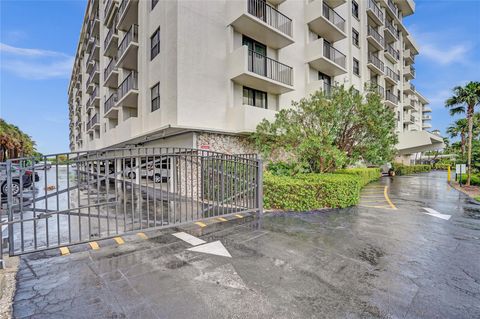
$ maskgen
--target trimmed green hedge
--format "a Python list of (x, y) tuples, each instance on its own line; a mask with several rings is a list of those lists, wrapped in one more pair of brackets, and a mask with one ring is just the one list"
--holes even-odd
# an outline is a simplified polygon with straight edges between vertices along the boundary
[[(474, 186), (480, 186), (480, 174), (472, 174), (471, 179), (471, 185)], [(466, 174), (462, 174), (462, 184), (465, 184), (467, 180), (467, 174), (465, 173)], [(452, 178), (453, 180), (453, 177)]]
[(440, 170), (448, 170), (448, 167), (453, 167), (449, 164), (445, 164), (437, 163), (433, 165), (433, 169)]
[(348, 169), (332, 174), (302, 174), (294, 176), (280, 176), (274, 175), (267, 171), (264, 175), (264, 207), (268, 209), (278, 209), (298, 211), (305, 211), (329, 207), (330, 208), (343, 208), (357, 204), (359, 200), (361, 188), (368, 183), (380, 177), (380, 169)]
[(396, 175), (407, 175), (417, 173), (426, 172), (430, 172), (431, 170), (431, 166), (429, 165), (412, 165), (408, 166), (401, 164), (395, 163), (393, 166)]
[(337, 170), (336, 173), (343, 174), (351, 174), (359, 177), (361, 181), (361, 185), (362, 187), (371, 182), (377, 180), (381, 177), (381, 169), (379, 168), (349, 168), (351, 169), (347, 169)]

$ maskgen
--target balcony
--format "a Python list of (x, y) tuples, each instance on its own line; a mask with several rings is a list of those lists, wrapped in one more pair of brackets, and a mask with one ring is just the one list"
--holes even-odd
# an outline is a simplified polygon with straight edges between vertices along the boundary
[(400, 75), (387, 66), (385, 69), (385, 81), (393, 85), (396, 85), (400, 79)]
[(326, 4), (324, 0), (314, 0), (308, 4), (305, 13), (305, 20), (312, 31), (321, 36), (330, 42), (334, 42), (346, 38), (345, 29), (345, 20), (334, 10)]
[(104, 43), (104, 56), (111, 57), (109, 58), (115, 57), (117, 56), (118, 44), (118, 33), (114, 26), (110, 28), (105, 38)]
[(415, 78), (415, 67), (414, 69), (413, 65), (409, 65), (404, 67), (403, 74), (405, 78), (405, 79), (410, 80), (414, 78)]
[(422, 110), (423, 113), (431, 113), (432, 111), (432, 109), (430, 107), (426, 106), (424, 106)]
[(100, 128), (100, 126), (98, 118), (98, 114), (94, 114), (93, 116), (87, 124), (87, 128), (86, 126), (87, 132), (95, 130)]
[(400, 55), (399, 51), (394, 48), (392, 44), (387, 44), (384, 53), (385, 53), (385, 57), (389, 60), (394, 64), (395, 64), (399, 61)]
[(385, 89), (377, 83), (373, 82), (369, 81), (371, 82), (366, 83), (366, 91), (367, 89), (370, 93), (371, 92), (378, 94), (383, 100), (385, 97)]
[(404, 57), (405, 65), (409, 65), (415, 63), (414, 57), (415, 58), (410, 49), (406, 49), (405, 51), (404, 49)]
[(117, 57), (117, 67), (128, 69), (137, 70), (137, 54), (139, 45), (138, 44), (138, 25), (132, 25), (128, 32), (124, 36), (118, 48)]
[(111, 59), (107, 67), (105, 68), (104, 73), (104, 87), (115, 88), (115, 90), (118, 86), (118, 69), (116, 65), (116, 59)]
[(115, 92), (110, 95), (110, 97), (105, 101), (104, 106), (104, 117), (107, 118), (118, 118), (118, 109), (116, 106), (118, 100), (117, 97), (117, 93)]
[(275, 110), (268, 109), (247, 105), (238, 105), (240, 106), (231, 107), (227, 109), (227, 122), (229, 127), (237, 132), (242, 133), (255, 132), (257, 126), (264, 118), (270, 121), (274, 121), (276, 112)]
[(94, 55), (97, 59), (99, 55), (99, 41), (97, 37), (90, 37), (87, 43), (86, 49), (86, 53), (90, 55)]
[(99, 107), (100, 98), (98, 92), (99, 94), (99, 90), (98, 86), (97, 86), (90, 95), (89, 99), (87, 103), (87, 110), (91, 108)]
[(405, 82), (407, 83), (404, 83), (403, 89), (405, 94), (415, 94), (415, 86), (409, 82)]
[(228, 64), (229, 70), (228, 69), (229, 78), (236, 83), (273, 94), (282, 94), (293, 90), (293, 70), (291, 67), (260, 54), (249, 50), (247, 46), (243, 46), (230, 53)]
[(138, 77), (137, 72), (131, 71), (124, 79), (118, 88), (118, 100), (116, 106), (118, 107), (122, 107), (137, 108), (138, 104)]
[(412, 111), (416, 109), (416, 102), (411, 98), (404, 98), (404, 110), (410, 110)]
[(402, 11), (404, 17), (412, 14), (415, 12), (415, 4), (414, 0), (395, 0), (395, 2), (398, 6), (401, 11)]
[(90, 54), (86, 62), (86, 73), (90, 74), (97, 63), (97, 61), (100, 59), (96, 58), (93, 54), (91, 56)]
[(385, 93), (385, 103), (386, 105), (394, 108), (398, 106), (399, 101), (398, 97), (392, 93), (388, 90)]
[(138, 23), (138, 0), (121, 0), (118, 10), (118, 17), (117, 28), (118, 30), (127, 31), (131, 25)]
[(384, 21), (384, 16), (383, 12), (379, 6), (378, 6), (374, 0), (368, 0), (367, 7), (367, 15), (378, 25), (383, 25)]
[(432, 128), (432, 125), (429, 123), (422, 123), (422, 129), (424, 130)]
[(283, 48), (293, 43), (292, 20), (262, 0), (230, 0), (226, 2), (227, 4), (227, 20), (238, 32), (248, 36), (274, 49), (278, 49)]
[(99, 13), (97, 9), (94, 14), (91, 15), (89, 19), (90, 27), (90, 35), (97, 37), (99, 36), (99, 24), (100, 26)]
[(422, 117), (422, 121), (430, 121), (432, 120), (432, 116), (430, 115), (423, 115)]
[(115, 14), (118, 8), (118, 5), (116, 0), (108, 0), (105, 6), (104, 15), (104, 25), (109, 28), (115, 27), (113, 25)]
[(385, 71), (384, 70), (384, 64), (378, 57), (371, 53), (369, 53), (368, 59), (367, 66), (372, 72), (378, 75), (383, 75)]
[(310, 81), (306, 86), (306, 96), (310, 96), (318, 91), (323, 91), (326, 96), (331, 96), (332, 92), (332, 86), (324, 81), (325, 80), (313, 80), (315, 81)]
[(387, 19), (385, 22), (385, 28), (384, 30), (386, 42), (389, 43), (397, 41), (399, 36), (399, 33), (395, 26), (394, 27), (393, 22)]
[(347, 72), (346, 67), (346, 56), (321, 38), (307, 44), (306, 51), (306, 61), (311, 67), (328, 75), (333, 76), (344, 74)]
[(86, 93), (90, 94), (92, 93), (94, 88), (99, 84), (99, 64), (97, 63), (96, 62), (92, 70), (86, 83), (87, 88)]
[(405, 124), (406, 124), (410, 125), (415, 123), (415, 118), (411, 115), (408, 113), (404, 113), (403, 122)]
[(384, 48), (384, 39), (383, 37), (376, 29), (369, 25), (367, 31), (367, 38), (369, 45), (377, 50), (383, 50)]
[(400, 17), (399, 16), (399, 11), (393, 0), (382, 0), (383, 5), (386, 9), (389, 14), (396, 18)]

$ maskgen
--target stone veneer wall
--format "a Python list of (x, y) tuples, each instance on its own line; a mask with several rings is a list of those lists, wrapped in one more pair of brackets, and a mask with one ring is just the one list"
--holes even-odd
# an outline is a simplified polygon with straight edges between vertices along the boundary
[(197, 139), (196, 144), (198, 148), (209, 146), (208, 150), (218, 152), (229, 154), (240, 154), (257, 153), (254, 148), (252, 143), (244, 136), (238, 136), (222, 134), (206, 133), (196, 133)]

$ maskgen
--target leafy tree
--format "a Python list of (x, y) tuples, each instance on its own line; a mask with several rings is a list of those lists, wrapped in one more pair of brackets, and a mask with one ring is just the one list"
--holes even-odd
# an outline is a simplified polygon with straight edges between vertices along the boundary
[(472, 82), (474, 81), (468, 83), (465, 87), (458, 86), (453, 89), (453, 96), (446, 100), (445, 104), (447, 108), (450, 108), (450, 113), (452, 116), (458, 114), (466, 114), (466, 119), (468, 124), (467, 157), (467, 180), (466, 185), (470, 187), (471, 177), (472, 151), (473, 129), (473, 121), (475, 106), (480, 105), (480, 82)]
[(3, 161), (7, 158), (15, 158), (15, 157), (32, 155), (35, 151), (35, 142), (28, 135), (23, 132), (16, 126), (8, 123), (4, 120), (0, 118), (0, 161)]
[(364, 96), (358, 93), (353, 87), (348, 90), (341, 86), (333, 89), (330, 94), (326, 94), (322, 91), (318, 91), (309, 97), (293, 103), (292, 108), (284, 109), (277, 113), (274, 121), (263, 120), (257, 127), (256, 132), (251, 135), (256, 147), (268, 158), (272, 153), (286, 153), (292, 157), (297, 167), (293, 173), (306, 170), (314, 173), (330, 172), (362, 160), (372, 164), (380, 164), (392, 160), (395, 154), (394, 146), (397, 141), (395, 130), (395, 113), (384, 105), (380, 96), (372, 90)]

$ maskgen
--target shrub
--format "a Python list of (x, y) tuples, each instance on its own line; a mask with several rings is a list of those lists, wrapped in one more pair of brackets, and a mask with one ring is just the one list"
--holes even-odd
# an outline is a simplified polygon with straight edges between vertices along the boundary
[(429, 165), (413, 165), (407, 166), (399, 163), (395, 163), (393, 166), (396, 175), (407, 175), (416, 173), (427, 172), (431, 171), (431, 166)]
[(440, 170), (448, 170), (448, 167), (452, 168), (451, 164), (444, 164), (440, 163), (437, 163), (433, 164), (433, 169)]
[(345, 174), (349, 174), (357, 176), (360, 178), (361, 185), (362, 187), (371, 182), (377, 180), (381, 177), (381, 172), (380, 168), (348, 168), (350, 169), (345, 169), (337, 170), (336, 173)]
[(336, 208), (341, 208), (350, 206), (358, 203), (360, 191), (362, 184), (361, 180), (353, 174), (303, 174), (292, 177), (290, 176), (276, 176), (266, 171), (264, 178), (264, 206), (268, 209), (281, 209), (299, 211), (305, 211), (327, 207)]
[[(474, 186), (480, 186), (480, 174), (472, 174), (471, 179), (471, 185)], [(467, 174), (465, 173), (466, 174), (462, 174), (462, 184), (465, 184), (467, 180)]]

